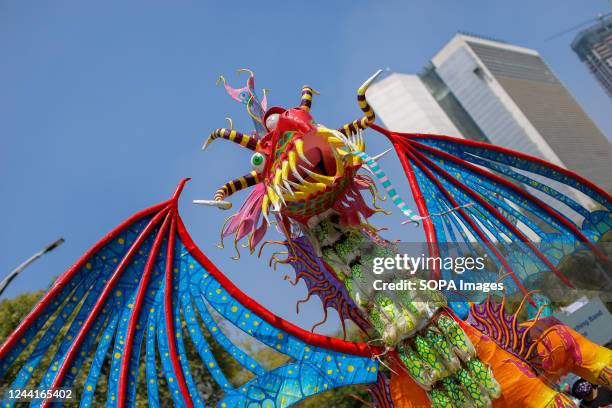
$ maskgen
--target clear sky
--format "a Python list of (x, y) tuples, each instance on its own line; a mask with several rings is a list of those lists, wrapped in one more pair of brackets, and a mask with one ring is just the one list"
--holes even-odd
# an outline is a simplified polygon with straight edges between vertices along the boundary
[[(257, 73), (256, 86), (270, 88), (271, 105), (296, 106), (302, 85), (307, 83), (322, 92), (314, 101), (313, 113), (317, 121), (335, 127), (360, 115), (354, 96), (358, 86), (379, 67), (401, 72), (416, 72), (460, 29), (536, 49), (609, 138), (612, 134), (612, 103), (569, 47), (574, 33), (547, 42), (544, 38), (611, 9), (605, 0), (537, 0), (494, 1), (488, 0), (383, 1), (135, 2), (0, 1), (0, 245), (0, 275), (4, 275), (31, 254), (62, 235), (67, 243), (42, 259), (17, 278), (4, 296), (12, 297), (21, 292), (43, 288), (107, 232), (132, 213), (169, 197), (180, 178), (193, 177), (182, 196), (181, 213), (191, 234), (206, 254), (246, 292), (281, 316), (308, 328), (322, 317), (320, 302), (312, 300), (297, 317), (293, 309), (296, 300), (305, 296), (305, 286), (292, 287), (282, 279), (289, 269), (270, 270), (266, 260), (245, 256), (238, 263), (229, 259), (234, 251), (217, 249), (218, 231), (228, 213), (189, 204), (193, 198), (209, 198), (219, 185), (249, 170), (249, 154), (231, 143), (217, 142), (204, 153), (199, 148), (211, 130), (225, 125), (225, 115), (234, 118), (235, 128), (251, 131), (250, 122), (241, 106), (233, 102), (214, 81), (222, 73), (235, 85), (242, 85), (245, 78), (234, 73), (237, 68), (250, 68)], [(374, 221), (392, 227), (388, 237), (409, 240), (423, 239), (420, 231), (412, 227), (398, 227), (399, 215)], [(390, 156), (381, 163), (398, 185), (401, 178), (397, 159)], [(368, 133), (369, 151), (376, 154), (387, 145), (380, 135)], [(323, 330), (333, 330), (338, 321), (333, 319)], [(239, 194), (231, 200), (238, 206), (245, 195)]]

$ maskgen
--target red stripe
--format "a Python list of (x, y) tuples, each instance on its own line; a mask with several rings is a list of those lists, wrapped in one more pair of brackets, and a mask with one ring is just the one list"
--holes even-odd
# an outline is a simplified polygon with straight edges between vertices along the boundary
[(33, 309), (5, 341), (0, 348), (0, 359), (4, 358), (6, 354), (10, 351), (23, 335), (31, 326), (38, 317), (44, 312), (46, 308), (69, 282), (72, 278), (86, 263), (94, 254), (123, 232), (123, 230), (139, 220), (168, 206), (169, 201), (165, 201), (161, 203), (134, 214), (109, 233), (92, 247), (72, 266), (68, 269), (60, 276), (49, 290), (36, 305)]
[[(415, 175), (411, 165), (405, 156), (404, 151), (401, 145), (394, 141), (394, 146), (405, 173), (408, 179), (411, 190), (418, 210), (421, 217), (427, 217), (422, 220), (425, 234), (430, 255), (433, 257), (439, 257), (440, 254), (434, 222), (429, 217), (429, 212)], [(439, 265), (436, 263), (433, 273), (433, 279), (440, 279), (441, 275)]]
[(408, 141), (413, 145), (439, 155), (449, 160), (459, 164), (479, 174), (492, 179), (496, 182), (504, 185), (523, 197), (534, 203), (548, 214), (566, 227), (577, 237), (579, 241), (583, 242), (595, 253), (602, 259), (607, 259), (604, 253), (595, 245), (570, 221), (560, 215), (553, 209), (538, 198), (519, 188), (511, 182), (491, 172), (486, 171), (475, 165), (452, 155), (448, 153), (414, 141)]
[(157, 259), (158, 252), (165, 233), (170, 222), (173, 218), (174, 210), (170, 210), (167, 215), (157, 235), (149, 253), (148, 258), (138, 289), (128, 325), (121, 365), (121, 369), (119, 377), (118, 394), (118, 407), (121, 408), (125, 407), (126, 389), (126, 385), (128, 377), (129, 364), (134, 338), (134, 334), (142, 305), (145, 298), (149, 280), (153, 267)]
[[(371, 124), (371, 127), (383, 134), (393, 143), (397, 154), (406, 175), (418, 210), (421, 217), (426, 217), (422, 221), (427, 242), (429, 252), (432, 257), (439, 257), (439, 249), (434, 222), (429, 217), (430, 215), (421, 190), (411, 165), (404, 155), (404, 150), (398, 142), (393, 133), (375, 124)], [(433, 278), (438, 280), (441, 276), (440, 269), (436, 264), (433, 273)]]
[(186, 229), (179, 215), (178, 218), (178, 235), (180, 239), (193, 258), (197, 260), (223, 287), (227, 292), (245, 307), (250, 310), (272, 326), (289, 334), (312, 346), (322, 347), (328, 349), (349, 354), (367, 357), (380, 354), (385, 350), (362, 342), (352, 342), (325, 336), (306, 331), (295, 325), (277, 316), (262, 306), (239, 289), (207, 258), (195, 244)]
[[(91, 326), (94, 322), (100, 311), (103, 307), (108, 296), (121, 276), (123, 271), (127, 266), (141, 245), (148, 236), (151, 231), (168, 212), (169, 208), (164, 208), (153, 217), (132, 245), (113, 273), (111, 277), (106, 284), (101, 294), (80, 330), (77, 336), (71, 345), (53, 382), (51, 388), (56, 388), (60, 386), (81, 344), (87, 335)], [(45, 400), (41, 406), (48, 407), (50, 400)]]
[[(509, 265), (505, 259), (497, 250), (486, 235), (474, 222), (465, 211), (463, 208), (458, 208), (457, 210), (462, 217), (472, 228), (478, 235), (482, 241), (486, 243), (489, 248), (500, 261), (509, 273), (514, 281), (522, 292), (527, 296), (528, 292)], [(443, 186), (440, 182), (422, 162), (410, 151), (406, 151), (406, 154), (410, 156), (415, 163), (429, 178), (434, 183), (435, 183), (439, 190), (454, 207), (459, 207), (459, 205)], [(413, 148), (412, 151), (418, 153)]]
[[(467, 139), (463, 139), (442, 135), (429, 134), (409, 133), (403, 133), (389, 132), (396, 136), (402, 136), (411, 139), (426, 138), (450, 141), (449, 142), (482, 148), (499, 152), (520, 158), (529, 161), (537, 163), (545, 167), (552, 169), (570, 177), (574, 178), (581, 184), (583, 184), (604, 197), (608, 201), (612, 201), (612, 196), (607, 192), (587, 179), (575, 172), (548, 162), (540, 158), (499, 146)], [(371, 126), (377, 130), (383, 129), (378, 126)]]
[[(166, 258), (165, 285), (165, 298), (164, 307), (167, 339), (169, 346), (169, 353), (175, 375), (182, 395), (187, 407), (194, 408), (185, 380), (177, 352), (175, 335), (172, 297), (173, 291), (173, 279), (174, 252), (176, 231), (176, 227), (178, 215), (173, 217), (171, 226)], [(179, 326), (177, 334), (182, 331)]]
[[(414, 149), (415, 153), (430, 166), (434, 168), (434, 169), (457, 187), (465, 192), (482, 205), (525, 243), (546, 265), (549, 268), (570, 288), (574, 288), (574, 286), (564, 274), (556, 268), (548, 258), (538, 250), (532, 242), (505, 217), (499, 213), (497, 209), (481, 197), (469, 187), (453, 177), (447, 172), (421, 153)], [(450, 155), (455, 160), (461, 160)], [(419, 145), (421, 144), (415, 142), (413, 143)], [(413, 142), (408, 142), (412, 144)]]

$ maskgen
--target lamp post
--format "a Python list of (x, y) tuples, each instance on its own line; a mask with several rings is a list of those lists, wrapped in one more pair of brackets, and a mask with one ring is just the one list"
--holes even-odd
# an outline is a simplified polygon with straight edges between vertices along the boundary
[(36, 253), (29, 258), (8, 274), (0, 283), (0, 297), (5, 290), (14, 278), (32, 263), (40, 257), (56, 248), (64, 242), (64, 238), (60, 238), (46, 247), (40, 251)]

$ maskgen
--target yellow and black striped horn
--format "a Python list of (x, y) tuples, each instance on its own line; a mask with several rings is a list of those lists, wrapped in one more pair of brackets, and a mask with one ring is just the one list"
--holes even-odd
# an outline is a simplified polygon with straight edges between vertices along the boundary
[(308, 112), (309, 112), (312, 104), (313, 95), (318, 95), (319, 93), (317, 91), (310, 87), (306, 85), (305, 84), (302, 88), (300, 107), (302, 109)]
[(231, 119), (230, 121), (230, 129), (224, 128), (217, 129), (213, 131), (202, 147), (203, 150), (208, 147), (210, 143), (216, 139), (221, 138), (231, 141), (249, 149), (254, 151), (256, 148), (259, 140), (255, 138), (232, 129), (231, 128)]
[(364, 82), (357, 92), (357, 99), (359, 106), (364, 113), (363, 117), (346, 124), (337, 130), (347, 136), (355, 134), (360, 130), (366, 129), (368, 127), (375, 121), (375, 113), (367, 101), (365, 94), (370, 85), (379, 77), (383, 70), (378, 70), (374, 75)]
[(250, 173), (228, 182), (216, 191), (213, 197), (214, 201), (222, 201), (236, 192), (241, 190), (255, 185), (260, 182), (260, 175), (255, 171), (251, 171)]
[(237, 131), (224, 128), (220, 128), (211, 133), (211, 134), (205, 143), (202, 148), (203, 150), (207, 148), (210, 143), (214, 140), (218, 138), (222, 138), (231, 141), (249, 149), (254, 151), (257, 146), (258, 140), (255, 138)]

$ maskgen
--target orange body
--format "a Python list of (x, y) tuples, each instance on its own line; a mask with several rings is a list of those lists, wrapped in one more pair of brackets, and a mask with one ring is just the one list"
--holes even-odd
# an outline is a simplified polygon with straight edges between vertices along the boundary
[[(567, 326), (560, 324), (552, 326), (546, 330), (538, 340), (538, 353), (541, 359), (544, 375), (538, 376), (529, 365), (503, 349), (470, 325), (462, 323), (463, 328), (470, 338), (477, 352), (479, 359), (490, 366), (502, 389), (502, 396), (493, 402), (493, 408), (554, 408), (575, 407), (573, 401), (565, 394), (557, 392), (548, 385), (571, 371), (593, 383), (610, 386), (612, 369), (612, 351), (593, 343)], [(421, 388), (401, 369), (393, 369), (390, 388), (395, 408), (425, 408), (431, 406), (425, 391)]]

